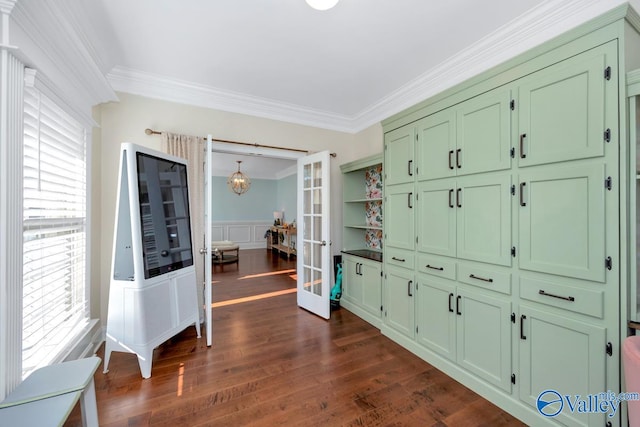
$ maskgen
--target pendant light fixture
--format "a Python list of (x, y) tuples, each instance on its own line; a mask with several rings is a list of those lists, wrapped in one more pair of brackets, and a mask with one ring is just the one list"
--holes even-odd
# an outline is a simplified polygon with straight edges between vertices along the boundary
[(307, 4), (314, 9), (322, 11), (324, 11), (332, 8), (337, 4), (339, 0), (306, 0)]
[(229, 190), (236, 194), (239, 195), (246, 193), (250, 189), (251, 182), (248, 176), (240, 171), (240, 167), (241, 161), (237, 161), (238, 165), (238, 170), (229, 176), (227, 183)]

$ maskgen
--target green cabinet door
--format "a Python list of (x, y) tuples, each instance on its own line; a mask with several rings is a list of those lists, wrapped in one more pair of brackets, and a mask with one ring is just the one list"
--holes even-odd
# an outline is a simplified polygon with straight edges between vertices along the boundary
[(498, 88), (498, 89), (485, 93), (462, 103), (457, 109), (457, 145), (454, 163), (458, 176), (483, 172), (509, 169), (511, 165), (510, 141), (511, 125), (511, 112), (510, 108), (511, 96), (511, 88)]
[(414, 178), (414, 172), (415, 168), (414, 159), (414, 145), (416, 136), (414, 124), (410, 124), (385, 134), (384, 141), (384, 160), (385, 180), (387, 185), (391, 185), (412, 182)]
[(360, 305), (362, 301), (362, 277), (358, 274), (359, 270), (359, 257), (343, 254), (343, 268), (342, 272), (343, 276), (342, 293), (342, 298), (356, 305)]
[(421, 182), (417, 184), (417, 210), (418, 214), (416, 222), (418, 240), (417, 249), (422, 252), (430, 253), (454, 257), (456, 256), (456, 207), (455, 200), (456, 180), (453, 178)]
[(456, 170), (455, 158), (456, 152), (456, 139), (455, 112), (454, 108), (449, 108), (441, 112), (436, 113), (421, 120), (416, 124), (418, 135), (416, 146), (416, 157), (419, 167), (417, 171), (417, 179), (422, 180), (456, 176)]
[(612, 71), (610, 79), (605, 78), (605, 67), (616, 63), (616, 42), (611, 42), (580, 54), (537, 72), (523, 79), (519, 89), (519, 146), (517, 150), (518, 163), (520, 167), (600, 156), (604, 154), (604, 135), (607, 128), (613, 128), (618, 125), (615, 120), (607, 124), (607, 111), (617, 112), (617, 71)]
[(490, 263), (507, 266), (511, 266), (511, 175), (507, 173), (483, 175), (458, 178), (455, 199), (457, 222), (457, 256), (464, 259)]
[[(519, 393), (521, 401), (537, 409), (537, 398), (543, 391), (552, 390), (563, 396), (568, 395), (574, 399), (577, 394), (584, 397), (590, 394), (596, 394), (606, 391), (606, 332), (604, 328), (543, 311), (523, 303), (520, 307), (519, 327), (520, 331), (519, 348)], [(572, 413), (566, 404), (556, 420), (566, 425), (602, 426), (606, 424), (604, 414), (584, 414)]]
[(380, 317), (381, 313), (382, 295), (382, 279), (381, 275), (382, 267), (380, 262), (363, 259), (359, 269), (362, 282), (362, 308), (375, 316)]
[(387, 325), (402, 334), (412, 339), (414, 338), (415, 318), (415, 311), (414, 300), (416, 287), (412, 271), (401, 268), (387, 266), (385, 274), (385, 299), (384, 306), (385, 316), (384, 320)]
[(510, 393), (512, 368), (511, 351), (512, 344), (511, 335), (511, 303), (508, 299), (485, 295), (459, 286), (455, 306), (457, 321), (456, 329), (457, 339), (457, 360), (458, 364), (492, 384)]
[(415, 245), (415, 238), (414, 217), (416, 208), (416, 204), (414, 189), (414, 185), (412, 184), (389, 185), (385, 186), (384, 215), (384, 243), (386, 247), (391, 247), (414, 250)]
[(520, 250), (518, 255), (519, 267), (523, 269), (601, 282), (605, 282), (605, 180), (603, 164), (594, 163), (585, 165), (565, 166), (561, 168), (551, 166), (539, 167), (520, 174), (517, 193), (518, 203)]
[(455, 348), (456, 344), (456, 318), (455, 309), (456, 297), (455, 282), (426, 275), (418, 275), (418, 283), (416, 316), (417, 330), (417, 342), (427, 348), (452, 361), (456, 360)]

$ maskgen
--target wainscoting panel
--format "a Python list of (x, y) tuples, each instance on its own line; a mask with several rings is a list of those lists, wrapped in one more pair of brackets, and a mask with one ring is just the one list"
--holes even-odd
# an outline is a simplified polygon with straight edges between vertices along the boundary
[(214, 221), (212, 225), (212, 241), (230, 240), (238, 244), (241, 249), (249, 249), (266, 248), (266, 242), (265, 233), (273, 223), (270, 221)]

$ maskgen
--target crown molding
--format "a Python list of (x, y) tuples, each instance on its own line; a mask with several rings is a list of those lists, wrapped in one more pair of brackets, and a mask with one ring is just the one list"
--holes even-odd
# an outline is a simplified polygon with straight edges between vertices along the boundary
[(350, 118), (337, 114), (313, 109), (306, 107), (219, 89), (212, 87), (122, 67), (115, 67), (107, 76), (108, 80), (116, 91), (129, 93), (162, 100), (243, 114), (287, 122), (345, 132), (352, 132)]
[(354, 122), (354, 129), (364, 129), (436, 95), (534, 48), (625, 3), (623, 0), (608, 2), (600, 0), (549, 0), (541, 4), (492, 33), (380, 100), (358, 115)]
[[(398, 113), (550, 40), (621, 5), (626, 4), (624, 0), (548, 0), (517, 18), (381, 99), (353, 117), (280, 102), (155, 75), (132, 69), (116, 67), (106, 76), (115, 90), (157, 99), (221, 110), (350, 133), (357, 133)], [(637, 22), (637, 14), (629, 13), (627, 19), (631, 19), (633, 24)]]
[(47, 85), (77, 113), (85, 116), (91, 114), (91, 108), (100, 103), (117, 100), (115, 93), (97, 63), (87, 39), (81, 34), (76, 20), (80, 18), (72, 7), (73, 3), (62, 1), (50, 2), (28, 1), (18, 1), (11, 15), (12, 25), (12, 40), (17, 46), (16, 54), (26, 66), (38, 70), (39, 75), (47, 81)]

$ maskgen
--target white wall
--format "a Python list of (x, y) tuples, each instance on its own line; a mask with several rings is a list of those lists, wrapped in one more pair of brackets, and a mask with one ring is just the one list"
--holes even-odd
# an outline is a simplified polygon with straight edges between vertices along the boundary
[(209, 133), (218, 138), (317, 151), (328, 150), (337, 154), (331, 165), (331, 211), (333, 252), (337, 254), (342, 246), (342, 179), (338, 165), (382, 151), (382, 130), (380, 125), (376, 125), (357, 134), (344, 133), (221, 111), (156, 100), (134, 95), (119, 93), (119, 102), (105, 104), (96, 108), (97, 120), (101, 125), (94, 149), (93, 180), (93, 205), (98, 207), (100, 213), (93, 218), (92, 236), (99, 245), (94, 245), (92, 263), (100, 273), (93, 275), (94, 281), (99, 276), (99, 285), (92, 283), (92, 307), (96, 306), (95, 298), (99, 297), (100, 317), (102, 324), (106, 324), (113, 236), (119, 150), (121, 142), (130, 142), (160, 150), (160, 135), (147, 136), (144, 132), (145, 128), (194, 135), (205, 136)]

